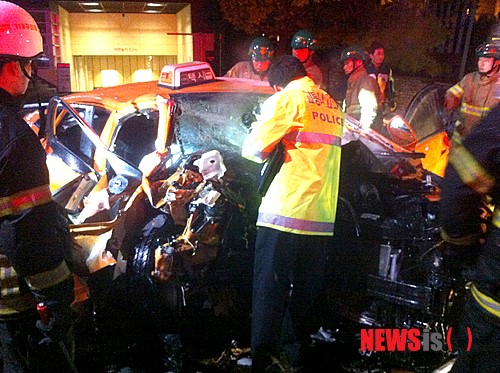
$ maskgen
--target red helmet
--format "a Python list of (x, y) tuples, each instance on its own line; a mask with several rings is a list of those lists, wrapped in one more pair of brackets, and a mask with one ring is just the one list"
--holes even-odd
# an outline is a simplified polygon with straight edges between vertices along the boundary
[(22, 8), (12, 3), (4, 1), (0, 1), (0, 58), (15, 59), (26, 58), (31, 59), (43, 53), (43, 44), (42, 37), (36, 22), (30, 14)]

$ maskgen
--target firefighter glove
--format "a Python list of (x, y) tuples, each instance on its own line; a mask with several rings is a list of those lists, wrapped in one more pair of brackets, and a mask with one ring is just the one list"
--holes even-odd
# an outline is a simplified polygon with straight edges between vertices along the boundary
[(36, 327), (41, 331), (44, 337), (39, 344), (48, 344), (52, 342), (56, 342), (63, 341), (68, 335), (73, 324), (74, 318), (74, 312), (71, 307), (74, 297), (74, 281), (72, 276), (66, 280), (49, 288), (33, 292), (38, 302), (37, 310), (40, 318), (36, 323)]

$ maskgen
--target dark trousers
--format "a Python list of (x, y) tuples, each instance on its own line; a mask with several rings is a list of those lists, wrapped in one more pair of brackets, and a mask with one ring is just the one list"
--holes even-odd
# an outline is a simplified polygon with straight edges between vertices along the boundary
[(288, 307), (293, 332), (301, 345), (307, 344), (310, 340), (310, 334), (319, 328), (319, 318), (315, 313), (317, 309), (316, 303), (323, 291), (328, 237), (322, 236), (311, 236), (294, 234), (263, 227), (259, 227), (256, 240), (255, 261), (253, 284), (252, 324), (252, 334), (251, 341), (253, 356), (253, 372), (264, 371), (265, 367), (269, 362), (269, 354), (279, 358), (281, 350), (282, 329), (285, 313)]
[[(458, 332), (457, 343), (459, 354), (457, 360), (453, 366), (451, 372), (456, 373), (496, 373), (500, 372), (500, 319), (487, 311), (479, 305), (470, 293), (465, 305), (463, 315)], [(468, 341), (467, 330), (467, 326), (471, 329), (472, 339), (471, 348), (469, 352), (466, 351)]]
[(36, 315), (34, 311), (25, 314), (18, 318), (6, 321), (4, 320), (0, 321), (0, 330), (1, 356), (3, 364), (3, 372), (10, 372), (14, 373), (27, 372), (31, 372), (30, 367), (29, 360), (33, 358), (34, 352), (30, 336), (36, 333), (35, 323), (36, 321)]
[[(37, 373), (70, 372), (70, 367), (68, 361), (59, 344), (55, 343), (51, 343), (47, 345), (39, 345), (39, 341), (44, 337), (36, 327), (37, 315), (35, 310), (28, 312), (14, 319), (0, 321), (0, 331), (1, 357), (3, 365), (2, 373)], [(73, 341), (73, 335), (71, 331), (64, 343), (64, 344), (71, 356), (74, 350)]]

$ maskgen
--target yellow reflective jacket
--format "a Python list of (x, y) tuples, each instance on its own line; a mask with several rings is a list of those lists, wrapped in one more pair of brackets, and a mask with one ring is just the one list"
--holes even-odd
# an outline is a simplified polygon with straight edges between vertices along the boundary
[(247, 158), (258, 161), (265, 160), (280, 141), (284, 144), (285, 152), (284, 163), (272, 182), (260, 206), (257, 225), (297, 234), (329, 236), (333, 235), (338, 193), (339, 173), (341, 153), (341, 140), (343, 132), (344, 115), (334, 100), (324, 91), (318, 88), (309, 77), (304, 77), (291, 82), (281, 91), (270, 97), (263, 105), (261, 118), (253, 127), (243, 146), (242, 155)]

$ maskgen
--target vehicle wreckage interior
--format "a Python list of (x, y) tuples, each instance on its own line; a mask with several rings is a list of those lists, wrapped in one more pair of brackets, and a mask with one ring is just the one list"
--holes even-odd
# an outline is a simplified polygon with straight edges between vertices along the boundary
[[(255, 221), (260, 199), (256, 184), (260, 166), (240, 157), (241, 147), (249, 128), (241, 121), (244, 113), (254, 113), (267, 96), (260, 93), (206, 93), (172, 94), (171, 122), (167, 139), (167, 152), (157, 156), (155, 145), (159, 115), (158, 110), (137, 110), (121, 118), (109, 147), (102, 142), (104, 125), (111, 114), (95, 106), (68, 104), (61, 98), (53, 98), (48, 108), (46, 145), (50, 162), (63, 161), (69, 169), (67, 178), (54, 193), (54, 199), (66, 208), (71, 224), (77, 273), (88, 286), (90, 294), (77, 329), (77, 362), (83, 370), (118, 369), (120, 361), (150, 372), (184, 365), (183, 371), (205, 367), (228, 369), (249, 350), (251, 291)], [(460, 283), (440, 270), (438, 210), (440, 176), (427, 170), (419, 145), (445, 132), (446, 121), (438, 108), (446, 87), (435, 85), (426, 88), (409, 106), (402, 125), (390, 127), (385, 135), (359, 132), (358, 139), (343, 146), (338, 211), (331, 247), (329, 280), (324, 297), (326, 338), (315, 339), (320, 353), (329, 350), (342, 351), (333, 365), (348, 365), (353, 361), (373, 371), (390, 371), (390, 366), (426, 373), (452, 356), (444, 351), (425, 354), (365, 354), (357, 349), (360, 327), (415, 327), (442, 331), (454, 320), (452, 307), (460, 292)], [(348, 127), (356, 133), (357, 121), (346, 119)], [(150, 158), (157, 161), (153, 168), (146, 166)]]

